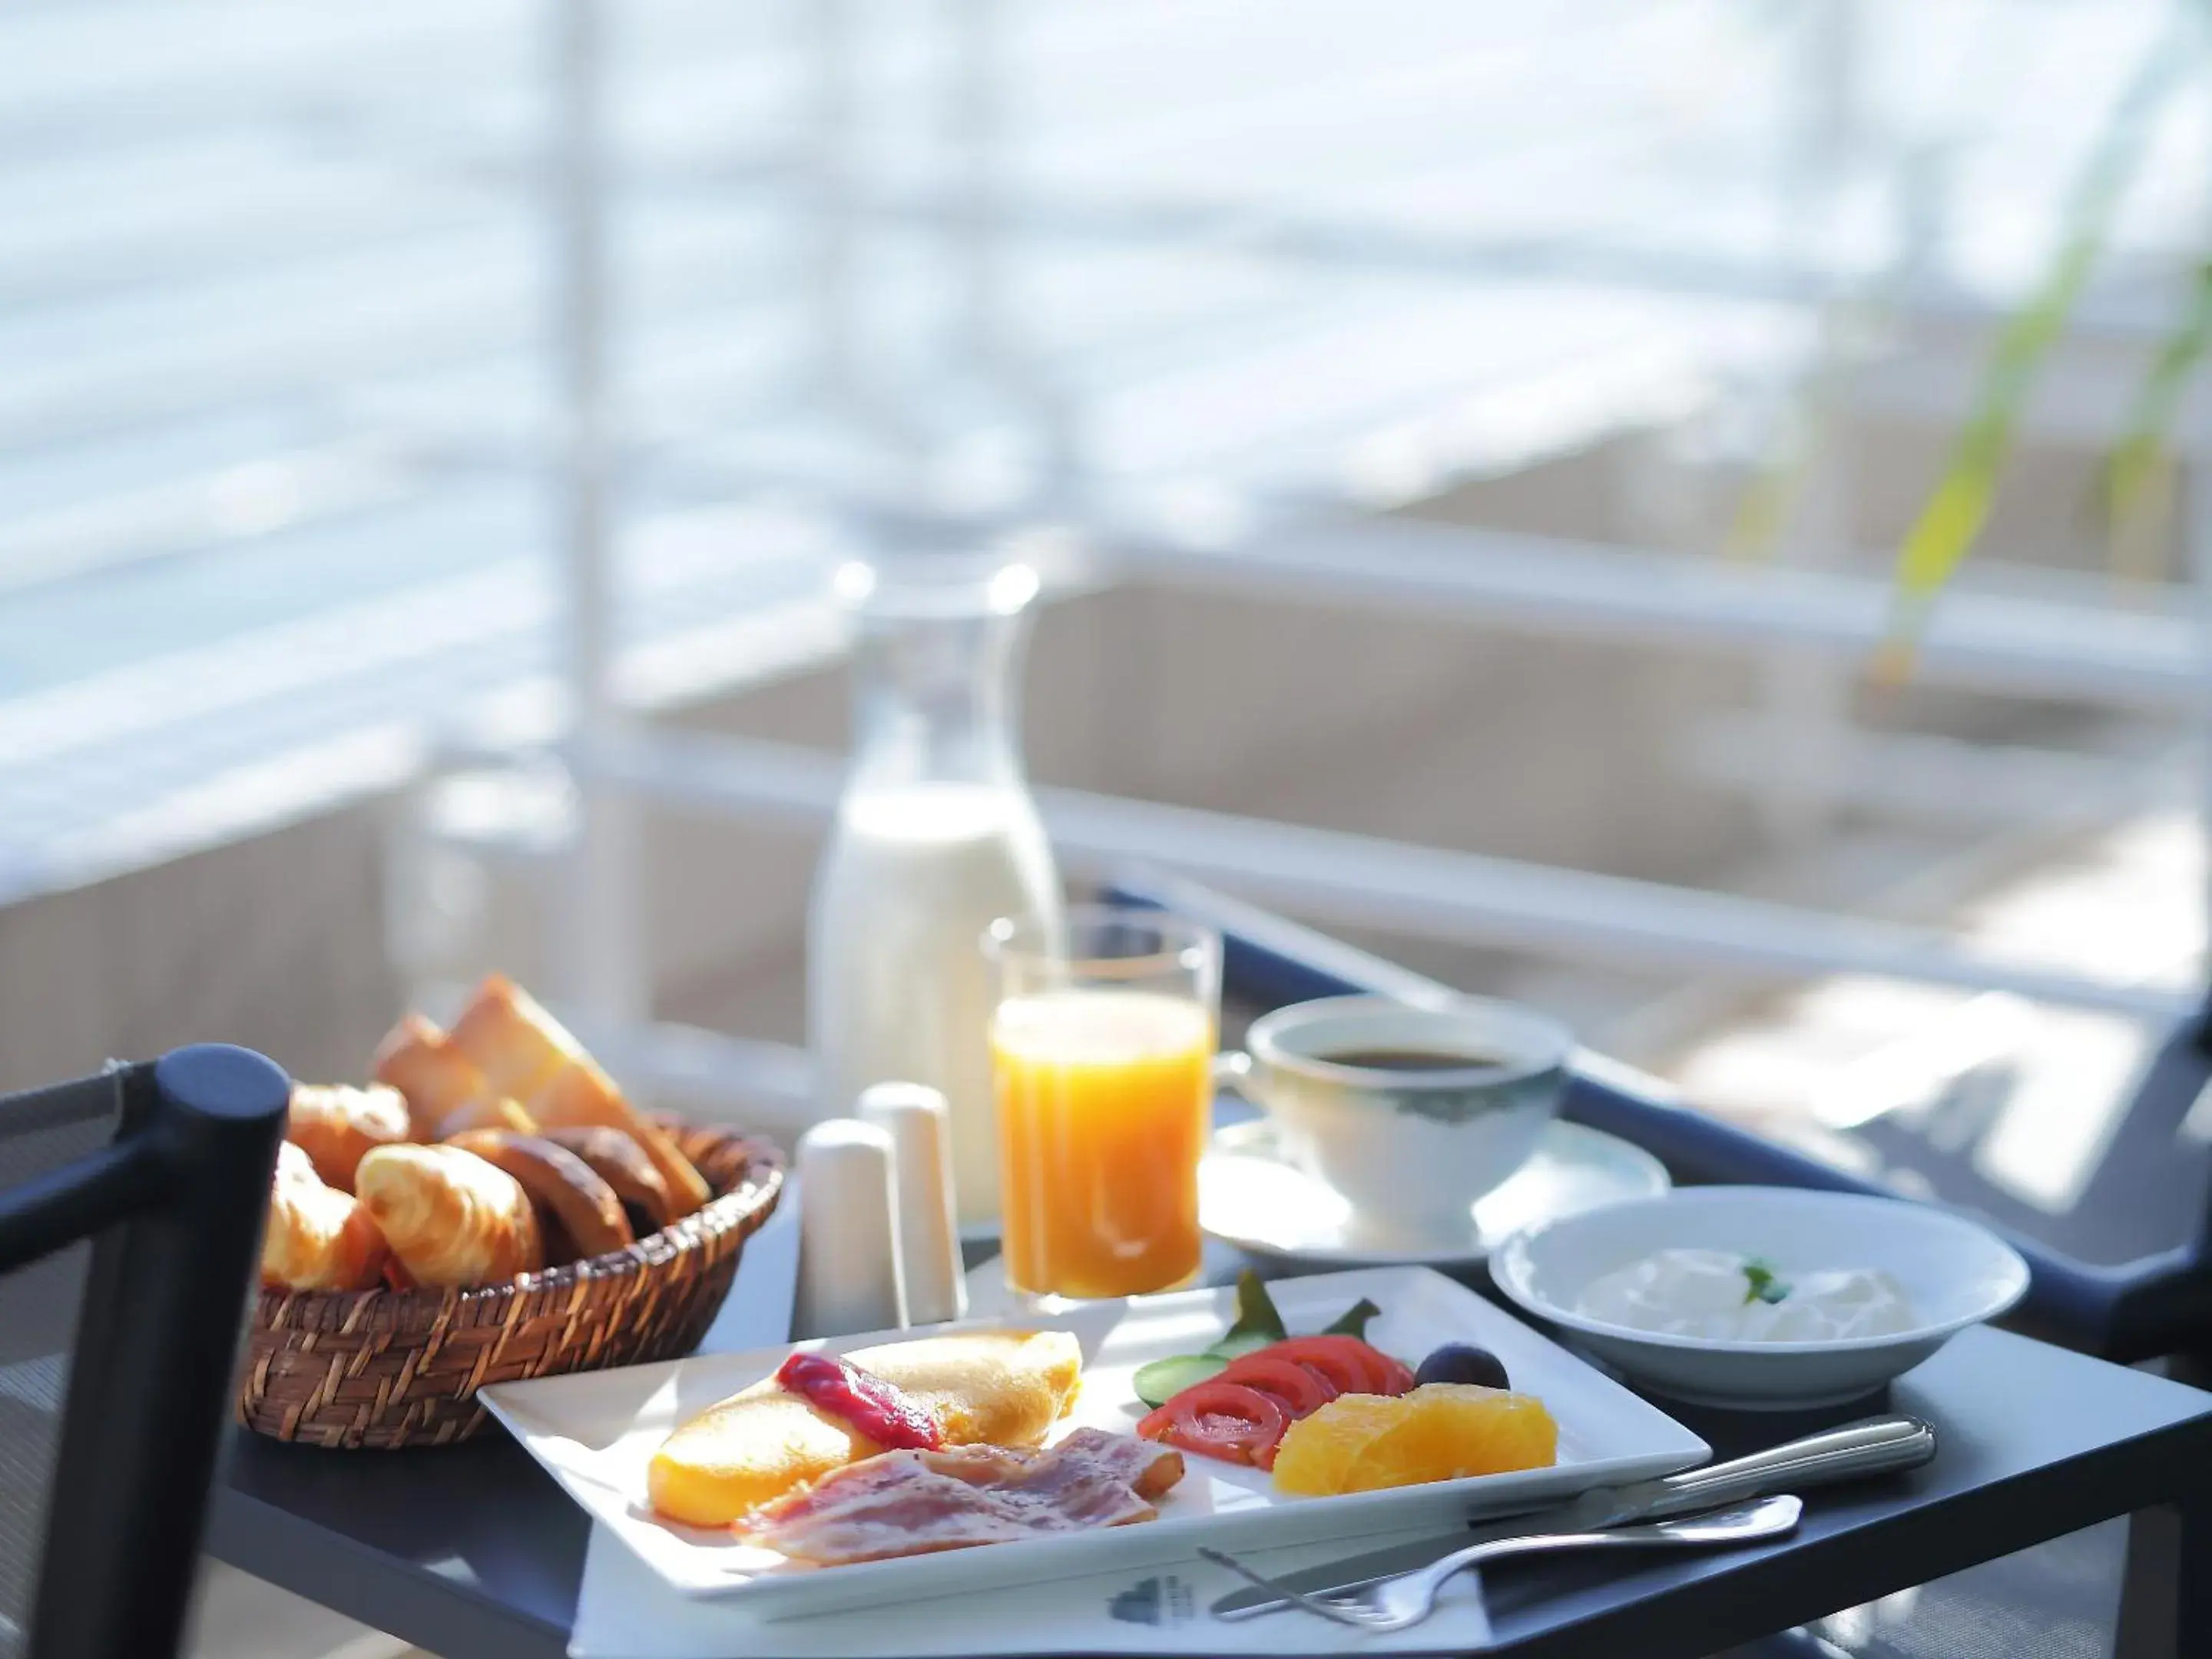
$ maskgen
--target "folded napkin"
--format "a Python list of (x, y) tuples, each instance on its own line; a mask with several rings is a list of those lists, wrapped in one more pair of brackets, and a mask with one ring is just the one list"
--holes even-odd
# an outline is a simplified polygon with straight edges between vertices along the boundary
[[(1200, 1559), (841, 1612), (763, 1622), (743, 1611), (742, 1598), (694, 1598), (676, 1594), (605, 1528), (593, 1527), (568, 1653), (577, 1659), (735, 1659), (769, 1654), (782, 1659), (973, 1659), (998, 1655), (1314, 1655), (1470, 1651), (1487, 1646), (1492, 1635), (1476, 1574), (1467, 1572), (1448, 1587), (1430, 1620), (1392, 1635), (1370, 1635), (1295, 1609), (1235, 1623), (1215, 1620), (1206, 1611), (1213, 1600), (1245, 1585), (1227, 1570)], [(1435, 1534), (1428, 1529), (1239, 1554), (1263, 1573), (1285, 1572)]]

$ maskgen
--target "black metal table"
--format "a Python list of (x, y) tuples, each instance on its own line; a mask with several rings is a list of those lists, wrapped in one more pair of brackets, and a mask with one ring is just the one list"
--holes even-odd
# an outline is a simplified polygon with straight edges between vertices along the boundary
[[(2128, 1607), (2132, 1650), (2212, 1656), (2212, 1395), (1994, 1329), (1975, 1329), (1899, 1383), (1890, 1403), (1934, 1422), (1942, 1443), (1936, 1462), (1911, 1476), (1811, 1493), (1804, 1527), (1788, 1542), (1722, 1555), (1539, 1563), (1498, 1576), (1490, 1590), (1498, 1651), (1529, 1659), (1634, 1653), (1641, 1659), (1692, 1659), (2154, 1504), (2175, 1506), (2180, 1559), (2160, 1581), (2180, 1585), (2179, 1604)], [(224, 1561), (450, 1659), (550, 1659), (566, 1652), (590, 1531), (586, 1517), (519, 1449), (496, 1431), (465, 1447), (388, 1454), (321, 1452), (238, 1435), (211, 1519), (210, 1549)], [(788, 1329), (793, 1205), (748, 1247), (736, 1289), (708, 1343), (723, 1349), (772, 1345)], [(1808, 1419), (1668, 1407), (1727, 1456), (1877, 1408), (1875, 1400)]]

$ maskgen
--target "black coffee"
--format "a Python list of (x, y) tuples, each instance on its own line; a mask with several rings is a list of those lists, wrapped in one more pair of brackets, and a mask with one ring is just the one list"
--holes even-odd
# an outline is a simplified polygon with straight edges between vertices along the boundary
[(1333, 1052), (1318, 1057), (1336, 1065), (1375, 1070), (1407, 1072), (1451, 1070), (1503, 1066), (1505, 1062), (1500, 1055), (1425, 1049), (1374, 1048)]

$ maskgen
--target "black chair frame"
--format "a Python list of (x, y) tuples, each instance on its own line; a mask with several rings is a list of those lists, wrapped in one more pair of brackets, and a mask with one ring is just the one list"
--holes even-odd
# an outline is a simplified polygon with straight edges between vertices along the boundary
[(81, 1304), (29, 1631), (31, 1659), (159, 1659), (177, 1650), (188, 1614), (212, 1479), (233, 1406), (236, 1365), (272, 1167), (284, 1122), (290, 1084), (278, 1066), (245, 1048), (202, 1044), (82, 1081), (0, 1100), (0, 1121), (20, 1132), (120, 1113), (118, 1133), (108, 1146), (0, 1195), (0, 1273), (7, 1273), (86, 1239), (94, 1240)]

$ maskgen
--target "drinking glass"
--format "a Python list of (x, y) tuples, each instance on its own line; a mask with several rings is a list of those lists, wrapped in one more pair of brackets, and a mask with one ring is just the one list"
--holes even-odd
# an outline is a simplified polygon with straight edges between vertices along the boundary
[(1210, 1124), (1212, 1066), (1218, 1024), (1221, 938), (1206, 926), (1154, 909), (1092, 904), (1048, 920), (1001, 920), (988, 933), (984, 948), (996, 968), (998, 996), (990, 1030), (999, 1139), (1003, 1260), (1010, 1287), (1032, 1300), (1115, 1297), (1171, 1289), (1195, 1279), (1201, 1262), (1197, 1170)]

